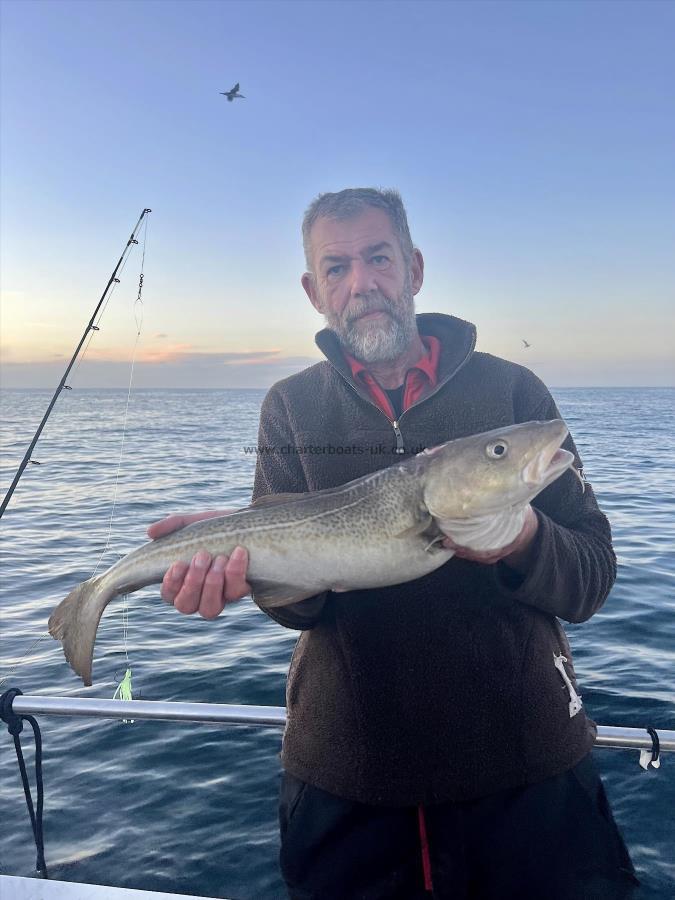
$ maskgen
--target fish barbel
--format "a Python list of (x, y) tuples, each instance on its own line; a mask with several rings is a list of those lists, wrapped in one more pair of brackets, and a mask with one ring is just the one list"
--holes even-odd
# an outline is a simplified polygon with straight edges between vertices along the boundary
[(176, 561), (189, 562), (198, 550), (227, 557), (237, 545), (247, 548), (249, 559), (247, 579), (254, 599), (262, 608), (289, 605), (329, 590), (344, 591), (383, 587), (414, 580), (434, 571), (452, 557), (453, 551), (442, 546), (443, 536), (450, 536), (457, 545), (488, 551), (509, 545), (520, 532), (529, 501), (573, 464), (573, 453), (559, 448), (568, 432), (562, 420), (518, 424), (461, 438), (424, 451), (404, 461), (337, 487), (315, 492), (264, 497), (246, 509), (224, 516), (200, 521), (137, 548), (101, 574), (79, 584), (53, 612), (49, 620), (50, 635), (61, 641), (67, 661), (87, 686), (92, 683), (93, 648), (101, 614), (112, 598), (161, 581), (169, 566)]

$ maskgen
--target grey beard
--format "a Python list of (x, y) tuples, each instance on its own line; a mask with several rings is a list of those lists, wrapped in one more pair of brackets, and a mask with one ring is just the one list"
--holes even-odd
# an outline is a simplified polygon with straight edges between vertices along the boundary
[[(373, 363), (394, 360), (407, 350), (415, 336), (417, 330), (411, 286), (407, 282), (401, 295), (395, 303), (382, 295), (372, 297), (357, 308), (351, 307), (349, 317), (345, 322), (339, 317), (330, 315), (326, 316), (327, 324), (336, 334), (343, 347), (354, 357), (364, 363)], [(355, 319), (365, 311), (383, 309), (388, 313), (388, 318), (384, 323), (370, 324), (359, 326)]]

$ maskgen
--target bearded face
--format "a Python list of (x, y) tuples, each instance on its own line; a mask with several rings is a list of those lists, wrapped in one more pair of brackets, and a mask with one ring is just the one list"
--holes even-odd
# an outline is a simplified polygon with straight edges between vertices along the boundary
[(365, 295), (354, 296), (340, 313), (333, 312), (328, 305), (325, 316), (328, 327), (335, 332), (344, 348), (354, 357), (364, 363), (374, 363), (394, 360), (404, 353), (416, 335), (416, 325), (411, 273), (408, 269), (401, 295), (389, 297), (379, 290), (374, 290)]
[(325, 318), (327, 325), (336, 335), (346, 351), (367, 365), (393, 363), (405, 355), (419, 341), (413, 299), (421, 287), (423, 278), (423, 259), (417, 248), (406, 258), (388, 213), (378, 208), (368, 208), (359, 214), (346, 218), (318, 217), (312, 225), (308, 252), (314, 271), (303, 274), (302, 284), (313, 305)]

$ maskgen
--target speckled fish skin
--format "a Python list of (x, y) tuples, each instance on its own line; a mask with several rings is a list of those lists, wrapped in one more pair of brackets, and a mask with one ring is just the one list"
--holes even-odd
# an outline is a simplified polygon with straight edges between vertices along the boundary
[(342, 591), (382, 587), (417, 579), (443, 565), (454, 553), (440, 544), (444, 534), (466, 538), (461, 544), (481, 549), (504, 547), (519, 533), (528, 501), (572, 464), (573, 454), (559, 448), (568, 431), (562, 420), (519, 424), (455, 440), (334, 489), (267, 499), (236, 513), (195, 523), (134, 550), (102, 574), (79, 584), (53, 612), (48, 622), (51, 635), (62, 642), (66, 659), (87, 686), (92, 683), (93, 650), (98, 624), (105, 607), (115, 597), (161, 581), (169, 566), (177, 560), (189, 562), (197, 551), (228, 556), (236, 546), (245, 546), (250, 557), (247, 578), (256, 602), (265, 607), (289, 605), (327, 590)]

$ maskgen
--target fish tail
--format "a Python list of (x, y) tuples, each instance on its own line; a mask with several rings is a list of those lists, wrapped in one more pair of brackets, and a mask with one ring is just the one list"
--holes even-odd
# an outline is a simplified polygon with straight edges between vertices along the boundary
[(92, 672), (93, 652), (97, 629), (103, 611), (108, 603), (116, 593), (114, 586), (106, 587), (102, 582), (102, 576), (96, 576), (78, 585), (56, 608), (50, 616), (48, 626), (50, 635), (62, 643), (64, 654), (71, 667), (83, 680), (85, 686), (92, 685)]

